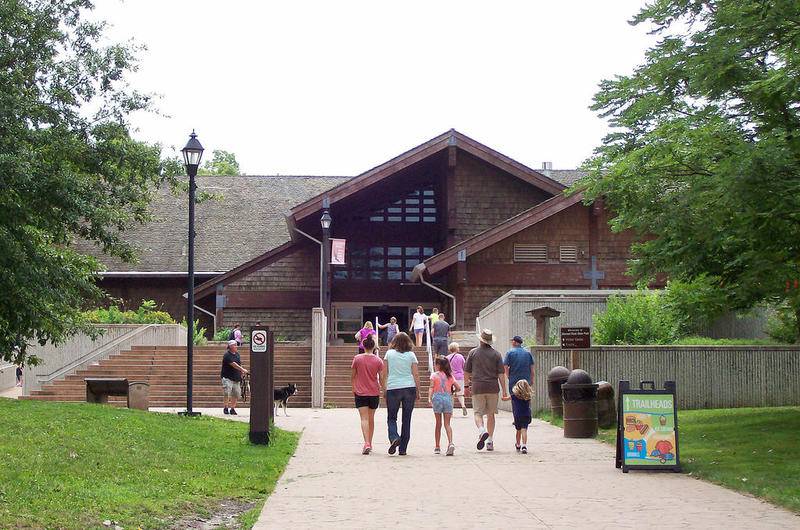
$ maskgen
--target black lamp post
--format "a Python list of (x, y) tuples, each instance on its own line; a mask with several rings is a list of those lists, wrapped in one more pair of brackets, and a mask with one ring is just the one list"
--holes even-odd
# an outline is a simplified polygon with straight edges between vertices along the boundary
[(332, 218), (327, 207), (323, 211), (320, 221), (322, 232), (322, 257), (323, 269), (321, 290), (323, 307), (327, 321), (326, 330), (326, 342), (329, 338), (329, 333), (331, 322), (331, 317), (330, 313), (331, 309), (330, 269), (330, 255), (331, 251), (330, 244), (330, 229), (332, 222)]
[(201, 414), (192, 410), (193, 376), (193, 354), (194, 320), (194, 243), (195, 236), (194, 225), (195, 194), (196, 188), (195, 179), (204, 150), (193, 129), (187, 144), (182, 150), (186, 170), (189, 177), (189, 217), (188, 240), (188, 261), (187, 326), (187, 405), (186, 410), (183, 414), (187, 416), (198, 416)]

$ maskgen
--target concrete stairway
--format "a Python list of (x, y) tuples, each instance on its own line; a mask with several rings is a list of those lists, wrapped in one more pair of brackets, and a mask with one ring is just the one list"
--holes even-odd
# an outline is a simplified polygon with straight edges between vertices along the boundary
[[(124, 377), (131, 381), (146, 381), (150, 383), (150, 407), (186, 407), (186, 347), (158, 347), (138, 346), (102, 361), (65, 378), (48, 384), (25, 399), (78, 402), (85, 401), (85, 377)], [(276, 388), (292, 383), (299, 385), (298, 393), (289, 400), (289, 407), (309, 407), (311, 403), (311, 381), (310, 377), (311, 347), (278, 345), (275, 350), (275, 372), (274, 383)], [(225, 350), (224, 344), (194, 347), (193, 358), (193, 407), (222, 407), (222, 393), (220, 379), (221, 358)], [(249, 367), (249, 348), (245, 346), (239, 349), (244, 367)], [(126, 400), (122, 397), (110, 397), (111, 404), (124, 405)]]
[[(358, 350), (356, 345), (337, 345), (328, 347), (327, 354), (325, 390), (325, 405), (346, 408), (354, 408), (354, 399), (351, 384), (351, 363)], [(415, 353), (419, 362), (419, 371), (422, 394), (422, 399), (414, 406), (423, 407), (428, 407), (427, 396), (430, 374), (428, 367), (427, 352), (425, 348), (416, 348)], [(460, 349), (465, 358), (471, 348), (467, 347)], [(384, 356), (387, 347), (382, 347), (380, 357)], [(471, 407), (471, 401), (467, 397), (467, 406)], [(381, 406), (385, 406), (384, 400), (381, 396)], [(457, 400), (454, 405), (458, 406)]]

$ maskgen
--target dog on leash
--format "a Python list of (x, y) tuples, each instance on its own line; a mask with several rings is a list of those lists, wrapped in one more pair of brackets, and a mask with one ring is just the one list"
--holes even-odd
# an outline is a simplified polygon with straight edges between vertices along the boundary
[(295, 384), (291, 383), (289, 385), (279, 388), (274, 389), (274, 408), (273, 415), (275, 416), (278, 407), (282, 407), (284, 411), (285, 416), (288, 416), (287, 407), (289, 398), (297, 393), (298, 388)]

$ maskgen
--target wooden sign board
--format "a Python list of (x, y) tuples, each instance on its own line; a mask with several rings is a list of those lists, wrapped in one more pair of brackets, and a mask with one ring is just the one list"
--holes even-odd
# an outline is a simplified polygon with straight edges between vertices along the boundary
[(591, 331), (589, 327), (560, 327), (561, 337), (561, 349), (587, 349), (591, 347)]
[(616, 457), (616, 467), (621, 469), (626, 473), (631, 469), (680, 471), (675, 383), (671, 381), (666, 381), (663, 389), (656, 389), (653, 381), (642, 381), (639, 389), (631, 389), (629, 381), (620, 381), (618, 397), (618, 423)]

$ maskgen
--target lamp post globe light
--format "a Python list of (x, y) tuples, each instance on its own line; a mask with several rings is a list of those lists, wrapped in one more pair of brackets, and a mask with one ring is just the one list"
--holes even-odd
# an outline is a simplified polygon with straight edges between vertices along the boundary
[(200, 416), (199, 412), (193, 411), (192, 406), (193, 378), (193, 349), (194, 327), (194, 241), (195, 238), (194, 223), (195, 198), (196, 186), (195, 179), (204, 150), (193, 130), (186, 145), (182, 150), (185, 166), (189, 180), (189, 201), (188, 256), (187, 327), (187, 402), (186, 411), (181, 414), (188, 416)]
[(330, 331), (331, 317), (330, 313), (331, 309), (330, 264), (330, 255), (331, 251), (330, 242), (330, 229), (332, 222), (332, 218), (329, 212), (328, 207), (329, 204), (326, 198), (323, 202), (324, 209), (320, 221), (322, 232), (322, 253), (323, 273), (322, 275), (323, 283), (321, 287), (323, 302), (323, 310), (325, 314), (327, 324), (326, 327), (326, 342), (330, 337)]

